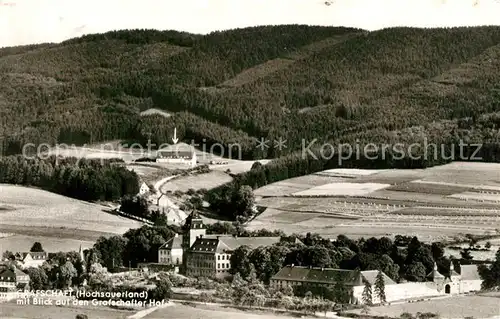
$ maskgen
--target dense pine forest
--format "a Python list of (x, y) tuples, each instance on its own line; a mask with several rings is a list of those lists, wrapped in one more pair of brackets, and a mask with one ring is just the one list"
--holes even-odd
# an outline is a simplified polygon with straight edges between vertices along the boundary
[(119, 160), (93, 160), (70, 158), (61, 159), (54, 156), (46, 158), (25, 158), (21, 155), (0, 157), (0, 183), (14, 184), (38, 187), (43, 189), (74, 198), (88, 201), (109, 200), (117, 200), (124, 196), (137, 194), (139, 190), (138, 175), (121, 165)]
[[(486, 27), (435, 29), (393, 28), (372, 32), (348, 28), (289, 25), (257, 27), (218, 32), (203, 36), (173, 31), (127, 30), (85, 36), (56, 44), (47, 44), (0, 49), (0, 152), (4, 155), (19, 154), (25, 143), (66, 143), (78, 145), (116, 139), (143, 142), (149, 137), (158, 145), (170, 141), (175, 127), (178, 135), (183, 141), (210, 144), (220, 143), (230, 148), (233, 142), (242, 146), (244, 159), (280, 158), (263, 168), (255, 170), (235, 180), (238, 185), (260, 186), (266, 183), (333, 167), (426, 167), (449, 161), (459, 142), (484, 144), (477, 156), (486, 161), (498, 161), (498, 128), (500, 112), (500, 27)], [(425, 158), (415, 160), (406, 156), (396, 162), (390, 151), (376, 151), (377, 159), (357, 158), (338, 163), (337, 158), (314, 160), (314, 156), (302, 156), (301, 149), (315, 139), (311, 152), (319, 155), (319, 145), (324, 142), (333, 144), (401, 143), (405, 145), (425, 141), (448, 145)], [(161, 109), (172, 116), (155, 115), (141, 116), (140, 112), (151, 108)], [(272, 142), (269, 149), (255, 148), (261, 136)], [(286, 140), (286, 148), (279, 150), (271, 146), (278, 137)], [(466, 146), (465, 154), (470, 155), (475, 148)]]

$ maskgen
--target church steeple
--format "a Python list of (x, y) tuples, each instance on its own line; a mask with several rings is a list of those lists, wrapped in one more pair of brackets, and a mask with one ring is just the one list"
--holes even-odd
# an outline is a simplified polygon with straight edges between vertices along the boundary
[(190, 249), (193, 244), (197, 238), (202, 237), (206, 235), (206, 229), (203, 220), (197, 211), (193, 210), (187, 218), (182, 228), (184, 233), (183, 238), (183, 245), (186, 250)]

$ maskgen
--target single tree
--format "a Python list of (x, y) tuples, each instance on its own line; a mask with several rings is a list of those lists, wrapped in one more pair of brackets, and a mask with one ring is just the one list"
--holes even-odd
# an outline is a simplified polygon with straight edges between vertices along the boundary
[(3, 252), (2, 257), (5, 260), (14, 260), (15, 258), (15, 254), (10, 251), (7, 250)]
[(370, 283), (365, 279), (364, 281), (363, 279), (364, 285), (364, 290), (363, 288), (362, 298), (363, 304), (368, 306), (372, 306), (373, 302), (372, 301), (372, 288)]
[(461, 251), (460, 252), (461, 258), (465, 260), (472, 260), (473, 258), (472, 254), (471, 254), (469, 249), (465, 249)]
[(44, 252), (44, 250), (41, 243), (39, 242), (35, 242), (32, 247), (31, 246), (30, 252)]
[(64, 288), (69, 287), (71, 286), (73, 278), (77, 276), (77, 271), (73, 264), (68, 260), (66, 263), (59, 267), (59, 283), (60, 287)]
[(374, 285), (376, 295), (379, 299), (382, 304), (386, 302), (385, 287), (385, 283), (383, 273), (380, 271), (379, 271), (376, 277)]
[(43, 268), (41, 267), (36, 268), (32, 267), (26, 269), (30, 279), (30, 288), (34, 290), (42, 290), (46, 288), (48, 284), (48, 277)]
[(491, 246), (491, 242), (487, 241), (485, 245), (485, 248), (490, 249), (492, 245)]

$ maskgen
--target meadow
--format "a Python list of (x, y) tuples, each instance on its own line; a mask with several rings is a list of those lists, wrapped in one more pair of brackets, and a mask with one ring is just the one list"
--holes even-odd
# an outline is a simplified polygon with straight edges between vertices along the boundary
[[(414, 315), (418, 312), (423, 313), (436, 313), (441, 318), (493, 318), (500, 315), (500, 306), (498, 301), (498, 297), (475, 295), (469, 296), (456, 296), (419, 302), (394, 304), (395, 305), (371, 307), (368, 315), (387, 316), (394, 318), (399, 317), (404, 313), (410, 313)], [(361, 311), (356, 309), (355, 314)]]
[(73, 250), (78, 249), (79, 245), (88, 246), (90, 242), (94, 241), (100, 236), (107, 236), (117, 234), (122, 234), (131, 228), (138, 228), (142, 224), (132, 220), (108, 213), (109, 208), (98, 204), (90, 203), (66, 197), (38, 189), (11, 185), (0, 184), (0, 207), (5, 208), (0, 211), (0, 233), (8, 235), (0, 237), (0, 250), (28, 250), (31, 246), (30, 241), (36, 238), (42, 244), (55, 250)]

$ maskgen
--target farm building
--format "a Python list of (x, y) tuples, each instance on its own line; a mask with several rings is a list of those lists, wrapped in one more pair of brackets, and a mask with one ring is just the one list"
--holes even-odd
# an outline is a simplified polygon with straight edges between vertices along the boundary
[(156, 162), (161, 163), (178, 164), (182, 164), (186, 165), (190, 167), (195, 167), (197, 162), (196, 153), (192, 150), (159, 150), (157, 154)]
[[(365, 288), (365, 282), (369, 283), (373, 289), (378, 271), (376, 270), (361, 271), (326, 268), (315, 268), (296, 266), (292, 265), (284, 267), (276, 274), (271, 279), (271, 285), (275, 287), (291, 286), (292, 287), (303, 286), (307, 289), (320, 286), (328, 288), (332, 288), (340, 282), (348, 290), (350, 303), (357, 304), (361, 304), (363, 299), (363, 292)], [(461, 275), (455, 271), (451, 263), (449, 276), (445, 276), (439, 273), (435, 263), (433, 272), (428, 274), (426, 282), (415, 282), (397, 283), (383, 273), (385, 288), (386, 302), (390, 302), (414, 298), (427, 297), (431, 297), (450, 294), (461, 294), (480, 290), (482, 281), (479, 276), (478, 270), (476, 265), (465, 265), (461, 266)], [(381, 303), (379, 297), (373, 294), (372, 299), (373, 304)]]
[[(365, 286), (365, 280), (373, 287), (378, 273), (378, 270), (361, 271), (327, 268), (320, 268), (297, 266), (293, 265), (285, 266), (271, 278), (270, 284), (274, 287), (279, 288), (286, 286), (296, 287), (301, 286), (308, 287), (304, 290), (314, 290), (314, 288), (320, 286), (333, 288), (340, 283), (345, 287), (349, 298), (349, 303), (357, 304), (361, 303), (363, 290)], [(394, 281), (383, 273), (386, 290), (391, 286), (397, 285)], [(376, 296), (372, 296), (374, 304), (378, 302)]]

